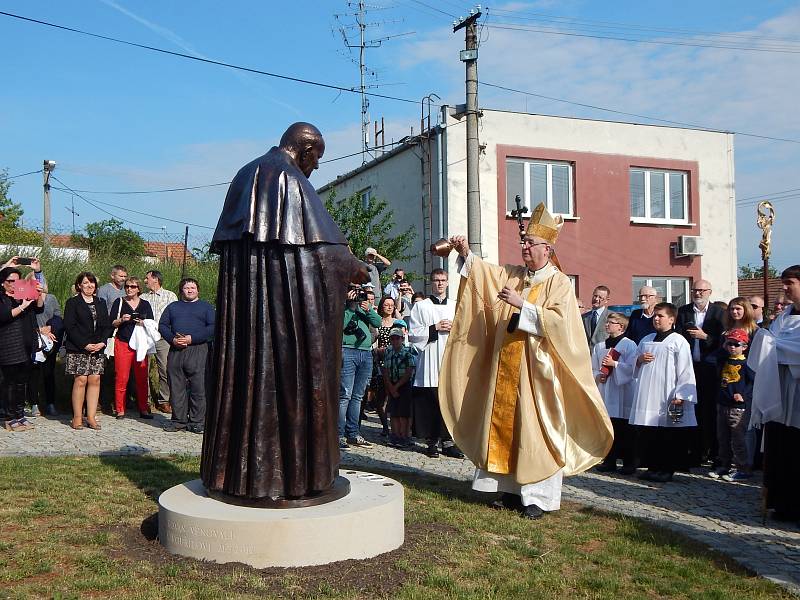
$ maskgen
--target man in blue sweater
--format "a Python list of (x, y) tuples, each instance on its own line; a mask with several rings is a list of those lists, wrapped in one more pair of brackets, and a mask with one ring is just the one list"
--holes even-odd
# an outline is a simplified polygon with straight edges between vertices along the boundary
[[(168, 431), (186, 431), (202, 434), (204, 425), (206, 404), (205, 382), (208, 346), (214, 332), (215, 322), (215, 312), (213, 307), (208, 303), (199, 299), (199, 284), (195, 279), (185, 278), (179, 283), (180, 301), (169, 304), (164, 310), (159, 322), (159, 333), (170, 345), (167, 364), (172, 420), (164, 429)], [(187, 400), (187, 383), (190, 396)]]

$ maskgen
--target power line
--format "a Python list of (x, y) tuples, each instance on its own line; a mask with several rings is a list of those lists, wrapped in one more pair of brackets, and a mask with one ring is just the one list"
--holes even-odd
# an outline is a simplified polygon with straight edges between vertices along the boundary
[(794, 42), (781, 43), (765, 42), (751, 38), (747, 40), (730, 39), (724, 34), (712, 34), (718, 37), (692, 37), (680, 38), (661, 36), (649, 36), (645, 33), (634, 32), (626, 34), (606, 31), (602, 29), (598, 31), (589, 26), (573, 25), (558, 23), (554, 24), (542, 23), (535, 25), (528, 25), (520, 23), (506, 23), (498, 20), (497, 25), (518, 27), (528, 31), (533, 31), (551, 33), (563, 33), (567, 32), (601, 34), (609, 36), (625, 35), (636, 36), (624, 39), (631, 41), (670, 43), (685, 40), (691, 41), (695, 45), (716, 48), (751, 50), (768, 50), (791, 53), (800, 51), (800, 47)]
[[(147, 229), (158, 230), (161, 228), (147, 225), (127, 219), (120, 219), (117, 215), (106, 210), (100, 207), (80, 194), (73, 190), (57, 177), (51, 174), (52, 179), (57, 181), (74, 195), (81, 199), (88, 204), (98, 210), (110, 216), (115, 219)], [(115, 207), (124, 210), (130, 210), (120, 207)]]
[(654, 27), (622, 22), (582, 19), (561, 16), (544, 13), (527, 12), (493, 8), (487, 9), (494, 13), (505, 13), (507, 17), (522, 20), (553, 22), (587, 28), (593, 27), (600, 28), (652, 32), (656, 33), (663, 32), (687, 36), (707, 36), (740, 39), (754, 41), (762, 40), (793, 43), (800, 42), (800, 38), (792, 37), (768, 36), (744, 33), (714, 32), (681, 28)]
[[(175, 192), (188, 191), (230, 185), (231, 181), (182, 187), (147, 190), (91, 190), (83, 189), (61, 188), (57, 186), (51, 186), (55, 190), (70, 193), (77, 192), (95, 194), (120, 195), (140, 195)], [(361, 151), (360, 151), (326, 160), (320, 161), (320, 164), (333, 162), (361, 155)], [(397, 146), (401, 142), (396, 142), (372, 147), (372, 149), (382, 149), (391, 146)], [(118, 208), (127, 209), (114, 205), (110, 205)], [(140, 213), (149, 216), (153, 216), (146, 213)], [(186, 223), (183, 221), (174, 221), (180, 223)]]
[(795, 194), (777, 198), (771, 198), (764, 196), (759, 199), (745, 202), (736, 202), (736, 207), (739, 208), (750, 206), (754, 206), (758, 204), (762, 201), (767, 200), (773, 204), (792, 199), (800, 198), (800, 194)]
[(20, 174), (5, 177), (5, 179), (13, 179), (22, 177), (42, 172), (42, 169), (38, 169), (38, 170)]
[(410, 0), (417, 4), (427, 8), (431, 10), (449, 17), (455, 19), (459, 18), (457, 16), (437, 8), (419, 0)]
[[(361, 94), (359, 89), (320, 82), (256, 69), (173, 51), (168, 50), (82, 30), (6, 12), (0, 11), (1, 15), (57, 29), (116, 43), (199, 62), (266, 76), (342, 92)], [(418, 104), (417, 100), (404, 98), (371, 92), (367, 92), (367, 95), (379, 98), (414, 104)]]
[[(115, 204), (93, 199), (93, 202), (135, 214), (150, 217), (162, 221), (166, 221), (205, 229), (214, 230), (214, 227), (207, 226), (189, 222), (165, 217), (145, 212), (139, 211)], [(70, 191), (69, 188), (65, 189), (57, 188), (52, 188), (62, 192), (71, 193), (75, 192), (74, 190)], [(154, 229), (156, 228), (153, 227), (142, 225), (142, 226)], [(113, 214), (105, 211), (108, 214)], [(88, 202), (86, 198), (83, 199)]]
[(174, 188), (150, 190), (107, 191), (95, 190), (86, 190), (82, 189), (70, 190), (53, 186), (52, 189), (69, 192), (72, 191), (86, 193), (118, 195), (152, 194), (195, 190), (221, 186), (230, 184), (231, 181), (217, 183), (193, 186)]
[(650, 120), (673, 125), (694, 129), (706, 130), (723, 133), (731, 133), (742, 136), (768, 140), (800, 144), (800, 140), (788, 138), (782, 138), (757, 134), (735, 131), (726, 131), (695, 124), (665, 119), (598, 106), (545, 95), (526, 91), (481, 81), (478, 84), (507, 91), (582, 107), (621, 115)]
[(704, 44), (685, 41), (669, 40), (653, 40), (624, 37), (562, 31), (557, 31), (511, 24), (496, 24), (488, 25), (488, 27), (496, 29), (529, 32), (576, 37), (622, 41), (659, 45), (681, 46), (711, 48), (735, 50), (774, 53), (800, 54), (800, 49), (788, 49), (766, 48), (713, 44)]
[(773, 192), (742, 198), (737, 200), (737, 202), (741, 202), (758, 198), (766, 198), (780, 196), (794, 192), (800, 192), (800, 188), (794, 188), (788, 190)]

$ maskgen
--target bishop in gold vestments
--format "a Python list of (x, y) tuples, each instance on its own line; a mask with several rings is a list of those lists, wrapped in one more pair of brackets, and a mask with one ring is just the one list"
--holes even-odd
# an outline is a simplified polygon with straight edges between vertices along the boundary
[(528, 518), (536, 518), (544, 512), (559, 509), (562, 475), (578, 474), (601, 461), (611, 447), (614, 432), (591, 371), (591, 364), (576, 298), (569, 279), (549, 259), (560, 225), (540, 204), (535, 210), (521, 247), (526, 266), (494, 266), (471, 254), (465, 239), (457, 235), (450, 240), (461, 255), (459, 265), (462, 276), (455, 317), (440, 373), (439, 393), (442, 415), (456, 443), (477, 467), (473, 487), (478, 491), (503, 492), (503, 506), (519, 508)]

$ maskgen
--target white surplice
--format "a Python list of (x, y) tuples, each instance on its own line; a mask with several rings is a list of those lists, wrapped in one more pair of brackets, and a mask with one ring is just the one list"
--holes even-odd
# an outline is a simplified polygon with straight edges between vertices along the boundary
[(755, 372), (751, 421), (751, 426), (760, 426), (767, 422), (773, 421), (800, 429), (800, 315), (791, 315), (792, 307), (788, 306), (773, 322), (768, 330), (759, 329), (752, 343), (748, 356), (748, 364)]
[(610, 418), (629, 419), (633, 397), (633, 379), (638, 353), (638, 345), (628, 338), (623, 337), (617, 344), (615, 348), (620, 355), (609, 377), (605, 383), (600, 383), (597, 379), (601, 371), (603, 358), (610, 353), (605, 342), (596, 343), (592, 351), (592, 368), (594, 376)]
[[(638, 347), (638, 355), (647, 352), (655, 354), (655, 360), (649, 363), (643, 363), (636, 368), (634, 392), (629, 422), (634, 425), (664, 427), (689, 427), (697, 425), (694, 406), (697, 400), (696, 383), (693, 366), (691, 349), (684, 337), (672, 331), (662, 342), (654, 342), (655, 333), (644, 336)], [(675, 398), (683, 399), (683, 416), (680, 422), (674, 424), (668, 414), (669, 403)]]
[(412, 308), (409, 322), (408, 337), (410, 344), (416, 348), (419, 353), (416, 366), (416, 372), (413, 384), (416, 387), (438, 387), (439, 373), (449, 333), (445, 331), (439, 331), (435, 340), (430, 341), (430, 327), (444, 319), (453, 320), (455, 315), (455, 301), (448, 298), (445, 304), (434, 304), (429, 297), (415, 303)]

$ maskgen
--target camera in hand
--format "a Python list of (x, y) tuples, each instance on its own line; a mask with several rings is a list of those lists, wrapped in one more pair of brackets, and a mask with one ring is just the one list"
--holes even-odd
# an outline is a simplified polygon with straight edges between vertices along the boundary
[(356, 296), (355, 301), (359, 302), (364, 302), (368, 301), (368, 296), (366, 291), (360, 286), (351, 286), (350, 290), (356, 292)]
[(366, 333), (359, 327), (358, 322), (358, 318), (354, 316), (350, 320), (343, 330), (343, 334), (349, 336), (353, 336), (356, 338), (356, 342), (359, 346), (366, 338)]
[(141, 318), (140, 315), (141, 314), (137, 312), (133, 312), (129, 314), (132, 320), (136, 320)]
[(35, 258), (27, 257), (21, 257), (16, 260), (17, 265), (19, 265), (30, 266), (34, 260), (37, 260)]

